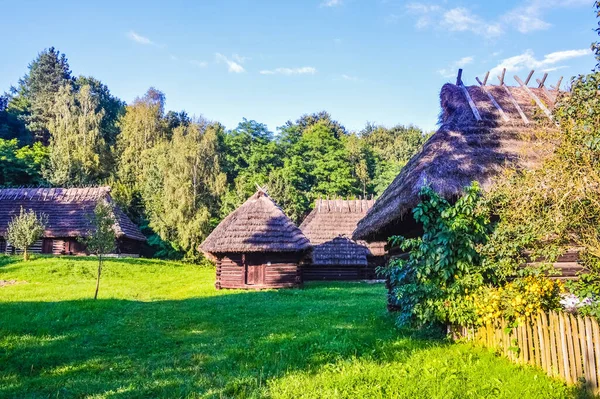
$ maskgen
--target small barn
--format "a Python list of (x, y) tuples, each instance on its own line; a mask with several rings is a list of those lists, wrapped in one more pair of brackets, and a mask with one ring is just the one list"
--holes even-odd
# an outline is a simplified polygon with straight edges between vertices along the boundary
[(310, 243), (304, 235), (274, 202), (264, 190), (260, 189), (237, 209), (226, 217), (201, 244), (200, 249), (216, 261), (216, 288), (258, 289), (271, 288), (300, 287), (303, 283), (301, 268), (310, 252)]
[[(7, 229), (12, 218), (20, 213), (21, 207), (25, 210), (32, 210), (38, 214), (45, 214), (47, 218), (47, 224), (42, 239), (35, 243), (29, 250), (34, 253), (61, 255), (87, 255), (86, 248), (77, 239), (86, 235), (91, 228), (90, 218), (98, 202), (105, 201), (112, 203), (109, 187), (91, 187), (87, 188), (22, 188), (0, 189), (0, 253), (12, 254), (15, 250), (5, 239)], [(115, 223), (114, 228), (117, 239), (115, 253), (124, 256), (139, 256), (142, 247), (147, 240), (135, 224), (115, 205), (114, 210)]]
[(303, 267), (303, 277), (305, 281), (312, 280), (353, 280), (376, 279), (376, 267), (384, 265), (384, 250), (385, 242), (366, 243), (365, 241), (354, 241), (351, 237), (359, 222), (373, 205), (374, 200), (360, 199), (318, 199), (315, 203), (315, 207), (300, 225), (300, 229), (309, 240), (313, 248), (311, 262)]

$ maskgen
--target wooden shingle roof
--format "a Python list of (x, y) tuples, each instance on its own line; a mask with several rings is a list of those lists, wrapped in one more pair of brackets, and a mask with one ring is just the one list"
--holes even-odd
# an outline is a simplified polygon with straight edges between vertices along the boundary
[[(46, 214), (48, 219), (44, 237), (83, 237), (91, 230), (90, 218), (98, 201), (103, 200), (111, 203), (110, 187), (89, 187), (85, 188), (22, 188), (0, 189), (0, 236), (5, 236), (7, 227), (12, 218), (20, 213), (21, 206), (24, 210), (33, 210), (36, 214)], [(123, 213), (121, 209), (115, 206), (114, 211), (115, 223), (114, 228), (117, 239), (122, 237), (144, 242), (147, 238), (142, 234), (136, 225)]]
[(206, 253), (257, 252), (300, 252), (310, 249), (310, 244), (308, 240), (300, 230), (284, 213), (263, 190), (259, 190), (249, 198), (245, 203), (226, 217), (212, 232), (200, 246), (201, 250)]

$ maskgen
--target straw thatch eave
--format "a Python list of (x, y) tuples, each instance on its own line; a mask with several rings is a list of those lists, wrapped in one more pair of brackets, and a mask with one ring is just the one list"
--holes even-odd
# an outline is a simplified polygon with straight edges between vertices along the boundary
[(303, 252), (310, 249), (310, 243), (304, 235), (264, 191), (260, 189), (242, 205), (225, 218), (213, 231), (199, 247), (203, 252), (212, 254), (231, 253)]
[[(419, 230), (410, 213), (419, 202), (419, 192), (423, 186), (428, 185), (450, 201), (460, 195), (465, 187), (477, 180), (485, 190), (490, 187), (494, 178), (507, 166), (515, 166), (519, 168), (534, 168), (551, 149), (540, 144), (536, 137), (540, 129), (554, 129), (555, 125), (544, 116), (538, 117), (540, 113), (530, 94), (521, 87), (511, 87), (507, 89), (529, 121), (524, 120), (506, 90), (506, 86), (490, 86), (486, 87), (506, 115), (506, 121), (480, 86), (472, 86), (465, 88), (479, 112), (481, 120), (477, 119), (460, 86), (446, 83), (442, 88), (440, 96), (441, 100), (440, 128), (425, 144), (420, 152), (413, 157), (379, 198), (365, 217), (358, 224), (353, 236), (356, 240), (380, 241), (396, 234), (409, 235)], [(540, 88), (529, 88), (544, 104), (553, 104), (553, 99), (547, 96), (547, 90)]]

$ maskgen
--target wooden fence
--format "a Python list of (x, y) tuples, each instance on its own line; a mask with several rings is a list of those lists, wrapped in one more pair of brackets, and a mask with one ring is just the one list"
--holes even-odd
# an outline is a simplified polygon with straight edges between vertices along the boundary
[(508, 328), (504, 320), (498, 325), (489, 324), (477, 329), (462, 328), (462, 336), (472, 341), (503, 352), (508, 358), (519, 364), (529, 364), (537, 366), (545, 370), (550, 376), (562, 378), (570, 385), (579, 384), (595, 394), (600, 394), (600, 329), (597, 319), (586, 317), (574, 316), (570, 314), (550, 312), (549, 314), (541, 313), (527, 319), (526, 323), (514, 328)]

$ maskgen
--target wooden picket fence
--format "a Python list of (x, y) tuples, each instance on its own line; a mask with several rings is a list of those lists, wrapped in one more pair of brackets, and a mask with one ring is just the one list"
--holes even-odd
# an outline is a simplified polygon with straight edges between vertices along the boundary
[(460, 332), (463, 337), (478, 344), (497, 349), (514, 362), (521, 364), (530, 364), (544, 369), (550, 376), (562, 378), (569, 384), (579, 384), (596, 395), (600, 393), (600, 328), (597, 320), (593, 318), (576, 316), (565, 313), (550, 312), (527, 318), (525, 323), (515, 328), (508, 328), (505, 320), (496, 325), (489, 324), (477, 329), (462, 328)]

